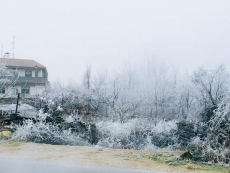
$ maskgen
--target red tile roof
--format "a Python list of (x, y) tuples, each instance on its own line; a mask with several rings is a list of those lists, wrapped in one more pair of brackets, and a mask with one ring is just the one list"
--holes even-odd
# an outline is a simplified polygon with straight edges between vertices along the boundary
[(39, 68), (46, 68), (46, 67), (39, 63), (33, 60), (21, 59), (4, 58), (0, 58), (0, 63), (4, 63), (6, 66), (15, 67), (35, 67), (37, 66)]

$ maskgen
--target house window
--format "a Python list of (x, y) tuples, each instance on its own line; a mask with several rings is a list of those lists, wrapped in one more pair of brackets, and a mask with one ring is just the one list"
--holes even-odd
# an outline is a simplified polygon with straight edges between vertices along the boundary
[(22, 94), (30, 94), (30, 88), (29, 87), (27, 88), (22, 88), (21, 91)]
[(38, 70), (38, 77), (43, 77), (43, 70)]
[(0, 94), (5, 94), (5, 88), (0, 88)]
[(32, 71), (27, 71), (26, 69), (25, 73), (25, 77), (32, 77)]

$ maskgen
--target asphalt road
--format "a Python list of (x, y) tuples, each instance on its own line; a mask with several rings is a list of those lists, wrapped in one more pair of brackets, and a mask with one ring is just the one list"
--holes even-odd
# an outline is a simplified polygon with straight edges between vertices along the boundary
[(109, 167), (103, 166), (103, 167), (88, 165), (67, 165), (55, 163), (46, 162), (42, 161), (37, 161), (14, 159), (16, 158), (10, 159), (0, 158), (0, 173), (170, 173), (167, 171), (153, 171), (134, 169), (121, 168), (113, 167)]

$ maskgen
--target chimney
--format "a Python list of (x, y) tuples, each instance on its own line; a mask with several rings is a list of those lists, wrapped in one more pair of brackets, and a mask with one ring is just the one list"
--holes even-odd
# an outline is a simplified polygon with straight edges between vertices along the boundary
[(4, 58), (10, 58), (10, 53), (8, 52), (6, 52), (4, 56)]

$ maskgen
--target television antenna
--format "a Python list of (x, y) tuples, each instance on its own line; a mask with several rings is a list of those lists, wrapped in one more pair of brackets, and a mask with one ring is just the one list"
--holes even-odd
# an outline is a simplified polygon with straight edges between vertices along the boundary
[(16, 37), (14, 35), (13, 38), (13, 43), (12, 41), (13, 49), (13, 56), (12, 54), (14, 60), (14, 49), (15, 45), (14, 47), (15, 42), (16, 41), (14, 41)]
[(1, 53), (1, 58), (3, 58), (2, 54), (3, 52), (3, 46), (2, 44)]

